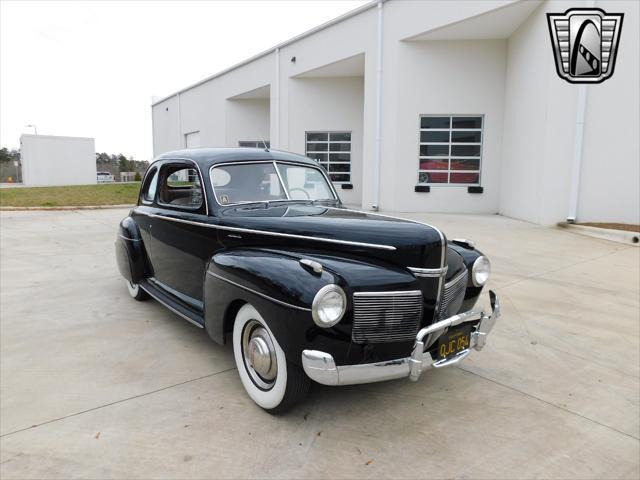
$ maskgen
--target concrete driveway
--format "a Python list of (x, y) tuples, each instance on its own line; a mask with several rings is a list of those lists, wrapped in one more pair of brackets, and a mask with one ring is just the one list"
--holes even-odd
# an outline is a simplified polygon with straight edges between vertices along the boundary
[(384, 477), (401, 478), (638, 478), (640, 474), (640, 364), (640, 249), (495, 216), (433, 215), (406, 214), (438, 225), (451, 237), (470, 237), (492, 259), (494, 274), (489, 285), (500, 294), (504, 313), (483, 353), (473, 353), (461, 367), (429, 372), (414, 384), (407, 380), (340, 388), (315, 386), (308, 401), (284, 416), (273, 417), (258, 409), (244, 393), (236, 372), (231, 348), (214, 345), (204, 333), (153, 301), (139, 302), (130, 299), (114, 263), (113, 243), (118, 221), (127, 210), (45, 212), (5, 212), (1, 213), (1, 377), (0, 474), (1, 478), (273, 478)]

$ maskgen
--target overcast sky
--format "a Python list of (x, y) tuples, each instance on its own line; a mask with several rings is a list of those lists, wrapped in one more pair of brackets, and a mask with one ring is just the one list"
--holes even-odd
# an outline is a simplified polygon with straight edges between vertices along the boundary
[(1, 0), (0, 5), (0, 147), (18, 148), (21, 133), (34, 133), (26, 124), (36, 124), (39, 134), (95, 137), (97, 152), (120, 153), (139, 159), (150, 159), (152, 152), (150, 97), (167, 95), (361, 5), (367, 1), (73, 1), (69, 2)]

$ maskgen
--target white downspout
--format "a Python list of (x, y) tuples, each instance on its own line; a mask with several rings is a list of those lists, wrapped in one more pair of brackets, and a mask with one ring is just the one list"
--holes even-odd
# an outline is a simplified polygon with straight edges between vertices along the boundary
[(179, 130), (179, 148), (186, 148), (184, 137), (182, 129), (181, 103), (181, 100), (180, 93), (177, 93), (178, 110)]
[(578, 92), (576, 118), (574, 140), (574, 150), (572, 166), (572, 171), (571, 186), (569, 204), (569, 210), (567, 218), (567, 222), (572, 223), (576, 221), (577, 215), (580, 185), (582, 160), (585, 116), (586, 112), (587, 85), (583, 84), (578, 86)]
[(275, 122), (274, 134), (275, 138), (271, 142), (271, 146), (276, 149), (280, 148), (280, 49), (276, 47), (275, 52), (275, 70), (274, 93), (274, 124)]
[(374, 153), (372, 175), (373, 179), (373, 200), (371, 208), (376, 212), (379, 208), (379, 200), (381, 152), (382, 116), (382, 78), (383, 68), (382, 64), (383, 60), (383, 6), (384, 0), (378, 0), (377, 9), (377, 53), (376, 76), (376, 97), (375, 128), (375, 136)]
[[(571, 187), (569, 203), (569, 210), (567, 218), (567, 223), (576, 223), (577, 215), (581, 175), (584, 129), (587, 95), (587, 84), (580, 84), (578, 88), (577, 99), (576, 121), (574, 137), (574, 152), (572, 166), (572, 170)], [(595, 0), (591, 0), (584, 3), (586, 8), (595, 8)]]

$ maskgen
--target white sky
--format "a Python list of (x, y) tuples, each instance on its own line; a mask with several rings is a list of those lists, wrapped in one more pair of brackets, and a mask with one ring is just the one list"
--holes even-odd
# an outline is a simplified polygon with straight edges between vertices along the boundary
[(1, 0), (0, 5), (0, 147), (18, 148), (21, 133), (34, 133), (26, 124), (36, 124), (39, 134), (95, 137), (97, 152), (120, 153), (142, 160), (151, 158), (152, 152), (151, 123), (151, 95), (165, 96), (359, 6), (367, 1), (73, 1), (69, 2)]

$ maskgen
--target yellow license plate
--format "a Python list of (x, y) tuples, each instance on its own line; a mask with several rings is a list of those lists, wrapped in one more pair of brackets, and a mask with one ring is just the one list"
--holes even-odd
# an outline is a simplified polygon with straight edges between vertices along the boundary
[(472, 325), (465, 325), (452, 328), (445, 334), (441, 336), (438, 342), (438, 359), (447, 359), (455, 356), (460, 352), (469, 348)]

